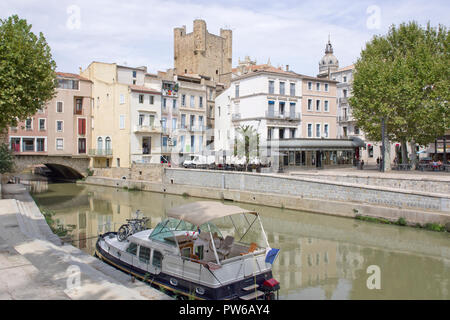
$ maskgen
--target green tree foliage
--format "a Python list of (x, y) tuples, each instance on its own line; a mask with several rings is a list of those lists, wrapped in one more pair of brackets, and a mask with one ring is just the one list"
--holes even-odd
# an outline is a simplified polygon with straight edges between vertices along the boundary
[(27, 24), (26, 20), (20, 19), (16, 14), (4, 20), (0, 19), (0, 130), (4, 129), (9, 126), (17, 126), (17, 120), (23, 120), (36, 113), (37, 110), (43, 108), (48, 100), (52, 99), (55, 93), (55, 74), (56, 64), (53, 59), (48, 45), (42, 33), (37, 36), (30, 30), (32, 26)]
[(450, 92), (450, 40), (449, 33), (445, 26), (440, 25), (436, 28), (431, 27), (429, 23), (424, 29), (415, 22), (402, 23), (398, 28), (393, 25), (385, 36), (375, 36), (365, 47), (355, 65), (355, 71), (353, 85), (353, 96), (349, 99), (357, 125), (365, 131), (369, 139), (381, 141), (381, 118), (385, 118), (387, 134), (390, 141), (399, 141), (406, 146), (406, 141), (414, 141), (422, 146), (431, 143), (435, 138), (443, 135), (446, 129), (450, 127), (450, 116), (448, 103)]
[(9, 148), (7, 144), (1, 144), (0, 147), (0, 174), (3, 174), (8, 172), (12, 172), (14, 167), (14, 157), (11, 150), (9, 150)]

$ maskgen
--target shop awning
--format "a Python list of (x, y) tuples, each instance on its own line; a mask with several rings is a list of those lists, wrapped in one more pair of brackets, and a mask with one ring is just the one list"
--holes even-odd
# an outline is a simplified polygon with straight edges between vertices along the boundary
[(267, 142), (269, 146), (273, 149), (279, 148), (281, 150), (286, 149), (295, 150), (295, 149), (302, 150), (352, 150), (358, 147), (365, 147), (365, 142), (361, 139), (356, 137), (352, 137), (348, 139), (313, 139), (309, 138), (293, 139), (288, 139), (272, 140)]

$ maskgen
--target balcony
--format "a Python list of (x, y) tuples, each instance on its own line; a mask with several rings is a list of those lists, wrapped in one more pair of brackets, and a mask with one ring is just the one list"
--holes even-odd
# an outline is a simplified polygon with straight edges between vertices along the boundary
[(160, 126), (140, 125), (136, 125), (134, 128), (134, 132), (137, 133), (161, 133), (161, 128)]
[(343, 98), (339, 98), (339, 104), (348, 104), (348, 97), (341, 97)]
[(342, 116), (338, 116), (338, 121), (341, 122), (345, 122), (354, 121), (354, 119), (352, 115), (340, 115)]
[(235, 113), (233, 114), (232, 115), (232, 120), (240, 120), (241, 118), (241, 114), (239, 113)]
[(286, 112), (282, 113), (274, 111), (266, 111), (265, 116), (266, 118), (271, 119), (279, 120), (296, 121), (300, 121), (301, 119), (301, 114), (299, 113), (291, 113)]
[(92, 157), (101, 157), (112, 158), (113, 150), (111, 149), (89, 149), (88, 155)]
[(166, 89), (162, 89), (162, 92), (163, 96), (176, 97), (178, 97), (178, 91), (174, 91), (176, 90), (173, 88), (170, 88)]

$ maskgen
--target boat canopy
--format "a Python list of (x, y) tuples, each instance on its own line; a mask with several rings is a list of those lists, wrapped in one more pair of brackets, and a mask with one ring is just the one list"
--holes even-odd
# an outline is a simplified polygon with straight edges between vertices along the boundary
[(167, 211), (167, 216), (177, 219), (186, 221), (194, 225), (199, 226), (210, 221), (214, 219), (237, 214), (246, 213), (257, 215), (258, 214), (254, 211), (247, 210), (233, 205), (225, 205), (219, 202), (207, 201), (200, 201), (183, 205), (178, 207), (172, 208)]

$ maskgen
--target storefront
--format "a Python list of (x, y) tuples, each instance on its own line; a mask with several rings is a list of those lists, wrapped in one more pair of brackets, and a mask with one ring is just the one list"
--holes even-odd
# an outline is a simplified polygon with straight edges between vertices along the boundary
[(364, 142), (359, 138), (353, 137), (348, 139), (285, 139), (268, 141), (267, 147), (264, 151), (266, 156), (272, 159), (272, 163), (277, 164), (281, 167), (316, 168), (320, 168), (336, 166), (352, 166), (360, 153), (360, 149), (365, 146)]

